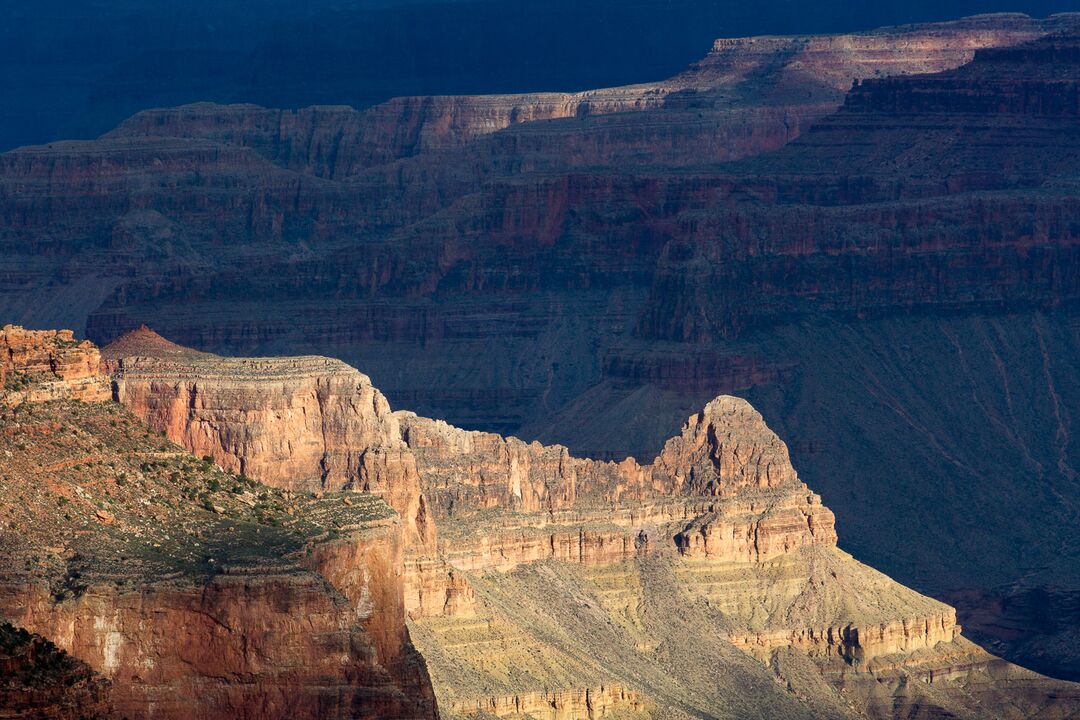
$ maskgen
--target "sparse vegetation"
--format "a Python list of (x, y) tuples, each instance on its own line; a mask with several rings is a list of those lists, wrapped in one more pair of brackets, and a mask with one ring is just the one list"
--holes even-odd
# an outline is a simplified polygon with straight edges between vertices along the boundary
[(0, 626), (0, 658), (3, 662), (4, 672), (0, 674), (0, 683), (9, 686), (18, 685), (29, 687), (50, 688), (59, 683), (71, 685), (92, 675), (88, 667), (74, 659), (47, 639), (32, 634), (5, 621)]
[[(302, 555), (307, 544), (339, 536), (343, 529), (358, 528), (394, 515), (381, 499), (351, 494), (353, 505), (345, 506), (339, 494), (322, 498), (300, 497), (262, 485), (245, 476), (228, 473), (207, 460), (194, 457), (152, 433), (142, 432), (143, 424), (117, 404), (59, 401), (21, 406), (0, 413), (0, 430), (7, 427), (18, 430), (0, 434), (0, 457), (8, 453), (0, 486), (6, 523), (0, 523), (0, 544), (21, 571), (46, 581), (58, 603), (80, 596), (93, 583), (106, 582), (121, 589), (171, 577), (212, 575), (236, 565), (289, 567)], [(20, 526), (22, 518), (34, 518), (27, 527)], [(42, 546), (54, 549), (39, 558)]]

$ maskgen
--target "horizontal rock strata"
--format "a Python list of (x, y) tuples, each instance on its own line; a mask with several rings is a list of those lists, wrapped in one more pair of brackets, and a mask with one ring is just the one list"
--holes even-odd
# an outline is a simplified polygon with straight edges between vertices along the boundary
[[(437, 713), (426, 666), (411, 644), (405, 621), (403, 565), (409, 534), (405, 525), (381, 499), (364, 493), (330, 493), (321, 498), (261, 486), (190, 455), (112, 402), (57, 401), (49, 394), (40, 402), (22, 402), (0, 415), (1, 484), (8, 506), (22, 508), (0, 523), (0, 540), (5, 560), (0, 579), (0, 614), (51, 641), (110, 682), (111, 718), (252, 718), (435, 718)], [(43, 397), (32, 389), (24, 397)], [(91, 699), (105, 701), (95, 689)]]
[(49, 400), (70, 399), (90, 402), (107, 400), (110, 396), (108, 383), (100, 368), (100, 354), (97, 348), (87, 341), (76, 341), (72, 330), (50, 331), (34, 331), (7, 324), (0, 331), (0, 384), (6, 405), (21, 402), (41, 402)]
[[(434, 545), (413, 544), (400, 560), (404, 599), (400, 606), (431, 669), (440, 701), (450, 716), (540, 714), (546, 717), (575, 717), (582, 713), (639, 712), (673, 701), (667, 690), (641, 683), (659, 660), (665, 637), (648, 630), (652, 622), (672, 622), (689, 606), (712, 624), (698, 628), (754, 662), (752, 673), (777, 665), (779, 654), (796, 653), (820, 680), (814, 703), (844, 688), (866, 689), (911, 674), (939, 683), (932, 706), (957, 709), (965, 702), (965, 679), (1000, 672), (997, 660), (963, 641), (953, 608), (917, 594), (839, 551), (833, 515), (803, 483), (791, 465), (787, 447), (745, 400), (721, 395), (688, 419), (680, 435), (668, 441), (653, 463), (595, 461), (572, 457), (567, 449), (461, 429), (407, 412), (380, 411), (378, 447), (394, 447), (416, 470), (425, 522), (440, 530)], [(315, 387), (344, 366), (314, 359), (230, 359), (201, 355), (196, 364), (144, 329), (105, 352), (116, 371), (121, 400), (151, 418), (155, 410), (140, 401), (157, 382), (205, 387), (204, 397), (221, 398), (225, 368), (259, 368), (259, 378), (280, 377), (306, 362), (304, 378), (292, 377), (295, 388)], [(564, 621), (581, 612), (625, 634), (624, 666), (606, 661), (605, 639), (554, 635), (539, 631), (540, 613), (554, 613)], [(347, 407), (370, 405), (371, 384), (356, 384), (352, 403), (345, 392), (335, 401)], [(252, 442), (243, 447), (248, 467), (259, 467), (272, 446)], [(568, 684), (552, 664), (579, 662), (584, 684)], [(172, 432), (183, 443), (200, 418), (184, 411)], [(246, 431), (259, 436), (277, 420), (257, 413), (245, 420)], [(539, 595), (526, 601), (512, 589), (520, 583), (541, 582), (527, 592)], [(226, 413), (220, 398), (199, 407), (200, 412)], [(650, 602), (667, 606), (655, 616), (640, 614)], [(617, 688), (616, 698), (597, 695), (594, 687)], [(877, 716), (882, 710), (866, 698), (861, 706)], [(229, 422), (205, 424), (227, 434)], [(382, 644), (401, 648), (397, 635)], [(321, 573), (336, 583), (334, 570)], [(1024, 672), (1006, 665), (1005, 674)]]

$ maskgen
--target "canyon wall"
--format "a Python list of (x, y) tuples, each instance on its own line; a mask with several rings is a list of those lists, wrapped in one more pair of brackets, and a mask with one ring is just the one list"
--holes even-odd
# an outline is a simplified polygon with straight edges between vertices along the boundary
[[(390, 413), (381, 428), (396, 435), (374, 440), (380, 445), (399, 443), (417, 469), (427, 520), (439, 530), (436, 544), (414, 547), (397, 561), (406, 599), (390, 614), (409, 617), (410, 629), (432, 675), (440, 706), (449, 718), (488, 712), (503, 717), (535, 711), (554, 718), (631, 712), (650, 717), (654, 710), (689, 703), (725, 703), (776, 667), (778, 654), (797, 653), (819, 679), (817, 689), (799, 701), (766, 695), (755, 699), (754, 713), (798, 717), (839, 701), (840, 687), (902, 686), (904, 676), (938, 677), (930, 697), (915, 704), (924, 712), (979, 713), (985, 698), (968, 707), (971, 678), (1006, 677), (1032, 694), (1016, 700), (1008, 683), (988, 691), (994, 702), (1047, 702), (1067, 713), (1080, 698), (1074, 687), (1044, 679), (991, 657), (962, 638), (953, 609), (904, 587), (839, 551), (832, 514), (797, 476), (784, 443), (745, 400), (722, 395), (704, 406), (647, 466), (630, 459), (616, 463), (575, 458), (565, 449), (463, 429), (407, 412)], [(123, 338), (103, 352), (115, 373), (119, 399), (152, 422), (161, 412), (145, 401), (157, 384), (167, 388), (188, 382), (214, 401), (176, 415), (166, 430), (183, 443), (193, 443), (190, 427), (212, 428), (211, 439), (230, 433), (222, 390), (243, 386), (232, 407), (258, 397), (263, 378), (296, 366), (294, 358), (224, 358), (188, 353), (144, 329)], [(751, 659), (745, 675), (702, 696), (666, 653), (663, 626), (680, 625), (689, 604), (694, 628), (726, 649), (706, 665), (730, 672), (738, 656)], [(545, 629), (543, 614), (559, 625), (572, 618), (609, 625), (606, 633)], [(318, 384), (342, 366), (311, 358), (307, 382)], [(246, 467), (264, 467), (262, 453), (277, 452), (271, 444), (245, 444)], [(255, 415), (247, 419), (250, 433), (261, 434), (279, 422), (275, 416)], [(358, 384), (344, 405), (367, 405), (371, 387)], [(331, 568), (320, 573), (336, 584), (346, 567), (338, 550)], [(677, 693), (653, 676), (662, 670), (687, 684)], [(300, 446), (321, 428), (296, 428), (294, 441)], [(647, 623), (640, 614), (655, 604)], [(875, 707), (872, 716), (893, 717)], [(316, 552), (315, 567), (328, 552)], [(388, 647), (401, 647), (395, 634)]]
[[(19, 396), (0, 417), (0, 452), (5, 459), (0, 477), (7, 508), (0, 532), (5, 561), (0, 586), (0, 612), (9, 620), (47, 638), (108, 681), (106, 699), (101, 679), (72, 685), (72, 700), (82, 688), (92, 701), (78, 717), (179, 718), (434, 718), (438, 714), (424, 660), (413, 649), (405, 622), (403, 565), (406, 547), (414, 542), (405, 523), (380, 499), (370, 494), (330, 492), (319, 495), (271, 489), (188, 454), (108, 399), (87, 402), (85, 394), (44, 393), (73, 377), (76, 388), (85, 388), (89, 358), (98, 369), (99, 353), (90, 343), (73, 343), (70, 332), (32, 333), (8, 327), (5, 338), (33, 337), (32, 352), (12, 353), (35, 360), (12, 365), (19, 374), (42, 357), (68, 359), (76, 352), (81, 362), (53, 362), (56, 374), (28, 373), (26, 383), (3, 394)], [(95, 382), (108, 389), (109, 378), (96, 369)]]
[[(362, 604), (354, 606), (327, 592), (323, 579), (315, 575), (260, 573), (216, 578), (206, 586), (157, 587), (123, 594), (107, 587), (91, 586), (79, 599), (59, 604), (42, 589), (4, 594), (2, 611), (8, 617), (47, 636), (113, 681), (113, 705), (118, 716), (172, 718), (322, 718), (342, 711), (356, 717), (393, 718), (435, 717), (422, 709), (425, 674), (419, 661), (402, 659), (403, 614), (389, 627), (379, 623), (387, 617)], [(358, 597), (386, 581), (395, 555), (390, 551), (385, 570), (354, 589)], [(385, 536), (363, 544), (362, 552), (370, 557), (384, 551), (395, 541)], [(342, 572), (365, 575), (366, 568), (352, 565)], [(393, 591), (372, 593), (379, 602)], [(387, 633), (397, 644), (380, 643)]]

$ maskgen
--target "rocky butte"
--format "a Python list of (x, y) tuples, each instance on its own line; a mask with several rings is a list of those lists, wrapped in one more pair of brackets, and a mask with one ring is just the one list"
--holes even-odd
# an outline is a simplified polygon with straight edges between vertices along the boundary
[[(4, 522), (2, 612), (13, 621), (47, 637), (110, 681), (116, 711), (129, 717), (433, 717), (436, 699), (442, 717), (736, 717), (740, 718), (1075, 717), (1080, 713), (1080, 687), (1034, 674), (993, 656), (963, 638), (953, 608), (904, 587), (838, 549), (833, 515), (792, 468), (787, 447), (745, 400), (723, 395), (704, 405), (650, 463), (590, 461), (555, 447), (459, 428), (391, 408), (364, 375), (336, 361), (314, 357), (226, 358), (185, 349), (142, 327), (101, 352), (115, 401), (23, 401), (5, 413), (0, 434), (7, 502), (24, 510)], [(295, 464), (281, 470), (282, 437), (296, 446)]]
[[(541, 467), (581, 465), (558, 456), (635, 459), (590, 488), (611, 487), (588, 502), (664, 484), (654, 459), (684, 421), (722, 393), (744, 395), (785, 439), (803, 476), (837, 515), (845, 549), (918, 590), (957, 600), (970, 633), (1009, 658), (1063, 677), (1078, 677), (1078, 444), (1071, 409), (1080, 406), (1077, 243), (1077, 16), (991, 16), (837, 36), (724, 39), (685, 72), (665, 81), (572, 94), (400, 99), (370, 110), (200, 105), (145, 111), (96, 141), (52, 143), (0, 155), (0, 314), (37, 327), (73, 326), (103, 344), (146, 322), (180, 343), (223, 354), (329, 354), (364, 370), (392, 403), (466, 427), (545, 442)], [(396, 426), (437, 448), (452, 442), (375, 408), (363, 421), (350, 419), (337, 398), (358, 380), (342, 374), (314, 391), (307, 421), (283, 413), (279, 428), (254, 434), (229, 418), (231, 435), (209, 454), (236, 473), (287, 467), (294, 489), (381, 486), (420, 546), (453, 541), (429, 519), (469, 499), (496, 507), (503, 497), (489, 484), (424, 488), (423, 449), (411, 449), (425, 504), (420, 505), (401, 439), (365, 456), (335, 439), (308, 443), (289, 467), (286, 431), (327, 427), (349, 438)], [(506, 499), (523, 510), (559, 500), (572, 513), (580, 490), (569, 474), (515, 493), (521, 470), (511, 473)], [(432, 605), (446, 583), (464, 603), (466, 587), (424, 549), (406, 580)], [(263, 379), (251, 419), (276, 419), (283, 402), (278, 386), (312, 360), (297, 360), (295, 370), (234, 367)], [(173, 421), (164, 406), (192, 399), (182, 384), (159, 399), (157, 429)], [(526, 444), (506, 441), (520, 468), (534, 466)], [(476, 464), (487, 467), (482, 441), (474, 437)], [(184, 442), (210, 442), (196, 424)]]

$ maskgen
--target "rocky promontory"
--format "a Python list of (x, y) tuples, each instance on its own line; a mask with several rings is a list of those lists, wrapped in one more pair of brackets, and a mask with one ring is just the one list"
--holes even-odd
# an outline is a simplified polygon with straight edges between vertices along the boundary
[[(69, 362), (55, 362), (57, 374), (29, 373), (0, 396), (0, 479), (5, 503), (0, 538), (4, 561), (0, 579), (0, 615), (45, 638), (110, 682), (107, 709), (100, 680), (79, 680), (69, 692), (89, 694), (84, 717), (151, 718), (323, 718), (327, 715), (372, 718), (435, 718), (436, 709), (425, 665), (411, 644), (405, 622), (402, 565), (408, 537), (406, 526), (386, 503), (371, 494), (329, 492), (319, 496), (270, 488), (195, 456), (159, 434), (106, 395), (97, 399), (54, 392), (71, 375)], [(96, 347), (72, 341), (70, 332), (33, 334), (33, 357), (99, 359)], [(73, 371), (76, 389), (90, 379), (108, 389), (108, 375), (87, 375), (85, 361)], [(67, 702), (58, 690), (51, 697), (58, 706)], [(50, 706), (29, 696), (27, 707)], [(6, 337), (21, 337), (22, 330), (7, 328)]]
[[(374, 389), (346, 365), (319, 358), (225, 358), (185, 351), (143, 328), (104, 351), (120, 400), (152, 425), (158, 421), (170, 439), (207, 448), (242, 448), (245, 469), (266, 467), (279, 448), (272, 442), (229, 443), (239, 425), (253, 437), (264, 437), (331, 379), (343, 375), (353, 384), (330, 403), (382, 421), (368, 424), (371, 434), (343, 435), (353, 451), (392, 446), (417, 474), (416, 502), (432, 532), (425, 543), (416, 535), (398, 560), (405, 599), (397, 606), (429, 668), (442, 711), (453, 716), (489, 712), (509, 718), (556, 688), (554, 718), (595, 694), (614, 710), (644, 713), (655, 707), (718, 707), (761, 681), (788, 683), (795, 694), (756, 694), (754, 714), (803, 717), (848, 704), (843, 716), (891, 717), (914, 708), (972, 718), (1000, 701), (1019, 708), (1048, 702), (1067, 716), (1080, 700), (1075, 687), (1050, 681), (994, 658), (963, 638), (953, 608), (909, 590), (837, 549), (833, 515), (793, 470), (786, 446), (745, 400), (722, 396), (707, 404), (649, 465), (576, 459), (565, 449), (462, 429), (372, 402)], [(695, 672), (670, 662), (669, 634), (697, 633), (717, 647), (707, 664), (715, 672), (735, 672), (732, 681), (702, 692)], [(327, 443), (327, 425), (293, 425), (289, 440), (301, 449), (311, 441)], [(362, 465), (344, 471), (346, 492), (361, 478)], [(911, 697), (903, 691), (916, 678), (927, 691)], [(155, 404), (150, 398), (173, 398), (179, 387), (186, 401)], [(895, 693), (893, 710), (881, 706), (881, 692)], [(274, 411), (262, 410), (268, 387), (273, 389)], [(270, 470), (266, 482), (280, 484), (283, 477)], [(318, 483), (305, 491), (326, 492)]]

